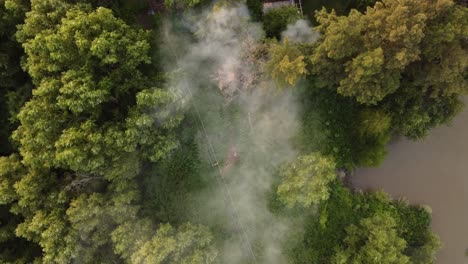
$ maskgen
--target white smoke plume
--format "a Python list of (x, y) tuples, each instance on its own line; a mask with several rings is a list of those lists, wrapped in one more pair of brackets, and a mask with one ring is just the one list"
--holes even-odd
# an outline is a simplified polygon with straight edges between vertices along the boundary
[[(173, 67), (172, 61), (177, 60), (176, 69), (183, 74), (194, 74), (198, 76), (184, 76), (183, 80), (191, 81), (190, 85), (179, 80), (173, 84), (176, 91), (183, 91), (187, 88), (192, 89), (196, 87), (205, 85), (208, 77), (217, 84), (224, 96), (228, 99), (240, 91), (249, 89), (258, 83), (260, 69), (256, 63), (261, 61), (260, 56), (263, 45), (258, 42), (264, 35), (261, 25), (249, 22), (248, 10), (244, 5), (234, 8), (221, 8), (216, 11), (207, 12), (197, 15), (185, 16), (185, 24), (197, 37), (196, 41), (175, 50), (173, 45), (180, 45), (180, 37), (167, 27), (165, 33), (167, 48), (171, 50), (170, 54), (175, 55), (168, 64)], [(181, 58), (183, 48), (189, 48)]]
[(194, 214), (199, 216), (198, 221), (216, 229), (217, 235), (223, 236), (218, 245), (220, 263), (261, 263), (278, 264), (287, 262), (283, 253), (283, 244), (291, 224), (269, 212), (267, 194), (273, 184), (275, 172), (279, 165), (295, 158), (296, 153), (290, 141), (296, 134), (298, 127), (297, 104), (292, 89), (277, 90), (262, 69), (265, 58), (265, 48), (261, 41), (264, 35), (260, 25), (250, 21), (247, 8), (243, 5), (238, 6), (217, 8), (200, 14), (186, 16), (182, 27), (191, 31), (186, 37), (170, 22), (164, 32), (165, 42), (162, 46), (162, 53), (172, 55), (165, 58), (166, 67), (174, 73), (170, 85), (183, 100), (184, 104), (199, 121), (198, 143), (201, 151), (201, 156), (208, 167), (206, 176), (216, 183), (210, 191), (200, 193), (193, 205)]
[(310, 24), (307, 20), (301, 19), (302, 20), (298, 20), (293, 24), (288, 25), (286, 30), (282, 32), (282, 39), (287, 38), (292, 42), (301, 43), (311, 43), (315, 42), (318, 38), (319, 37), (319, 33), (314, 31)]

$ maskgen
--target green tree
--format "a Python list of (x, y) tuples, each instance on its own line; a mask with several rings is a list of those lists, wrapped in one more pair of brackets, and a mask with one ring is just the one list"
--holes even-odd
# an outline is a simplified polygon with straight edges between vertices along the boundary
[(19, 117), (20, 125), (13, 135), (20, 145), (21, 162), (26, 166), (24, 174), (13, 184), (19, 200), (13, 207), (13, 211), (25, 218), (15, 231), (18, 235), (39, 244), (43, 250), (43, 263), (55, 262), (68, 263), (72, 261), (110, 263), (117, 261), (119, 256), (115, 255), (110, 233), (116, 228), (127, 221), (134, 221), (139, 209), (139, 191), (136, 181), (142, 163), (157, 161), (178, 145), (171, 130), (179, 124), (181, 117), (175, 107), (169, 107), (174, 101), (174, 96), (167, 91), (152, 87), (153, 81), (142, 69), (150, 66), (150, 45), (148, 32), (133, 28), (114, 16), (111, 10), (103, 8), (93, 9), (90, 5), (82, 4), (73, 5), (57, 0), (32, 1), (31, 9), (17, 34), (19, 41), (23, 43), (26, 55), (24, 67), (31, 76), (35, 87), (32, 98), (21, 110)]
[(299, 206), (308, 207), (312, 205), (316, 205), (329, 198), (329, 184), (336, 178), (335, 163), (329, 158), (321, 156), (319, 153), (312, 153), (312, 154), (305, 156), (299, 158), (293, 162), (285, 166), (280, 172), (282, 180), (277, 189), (277, 193), (280, 201), (281, 201), (289, 207)]
[[(320, 24), (318, 28), (323, 35), (323, 40), (319, 45), (311, 58), (314, 72), (319, 74), (326, 82), (332, 85), (338, 85), (338, 92), (348, 96), (354, 96), (358, 102), (369, 104), (375, 104), (389, 94), (394, 92), (398, 88), (401, 71), (410, 63), (416, 61), (420, 52), (418, 46), (424, 36), (423, 30), (427, 19), (426, 13), (430, 11), (430, 4), (423, 4), (419, 1), (406, 0), (404, 1), (388, 1), (380, 3), (369, 9), (365, 14), (352, 10), (348, 16), (337, 16), (334, 11), (328, 14), (324, 8), (316, 15)], [(399, 27), (392, 27), (388, 23), (398, 23)]]
[[(393, 259), (394, 263), (432, 263), (434, 256), (440, 245), (436, 236), (431, 232), (431, 216), (427, 209), (417, 206), (411, 206), (406, 203), (396, 201), (383, 191), (373, 192), (355, 192), (345, 186), (342, 181), (337, 180), (331, 183), (329, 199), (322, 203), (305, 218), (304, 227), (291, 233), (291, 240), (289, 244), (292, 248), (288, 252), (293, 263), (387, 263)], [(377, 257), (377, 259), (368, 260), (369, 257)]]
[[(139, 145), (146, 150), (147, 156), (153, 160), (161, 157), (174, 143), (164, 139), (163, 133), (158, 135), (158, 129), (153, 129), (153, 123), (162, 122), (159, 132), (162, 132), (177, 124), (178, 117), (166, 111), (159, 112), (153, 110), (173, 100), (171, 95), (161, 89), (145, 88), (149, 83), (140, 70), (140, 66), (149, 62), (149, 45), (146, 32), (132, 29), (123, 22), (112, 15), (112, 11), (102, 8), (92, 11), (89, 6), (69, 7), (65, 17), (53, 27), (42, 30), (38, 29), (38, 17), (44, 15), (45, 10), (37, 10), (33, 5), (33, 11), (29, 13), (25, 24), (19, 33), (27, 55), (25, 66), (37, 86), (33, 97), (22, 110), (19, 116), (21, 125), (15, 133), (15, 137), (21, 144), (20, 151), (27, 165), (51, 167), (58, 166), (75, 170), (89, 171), (104, 167), (108, 162), (117, 160), (115, 153), (133, 152)], [(58, 10), (54, 10), (52, 14), (60, 12), (61, 8), (58, 3)]]
[(31, 90), (30, 80), (26, 73), (21, 70), (20, 63), (20, 58), (23, 54), (21, 46), (16, 40), (15, 35), (18, 24), (22, 23), (26, 12), (29, 8), (28, 1), (18, 0), (0, 0), (0, 155), (5, 157), (0, 157), (0, 202), (0, 263), (32, 263), (36, 257), (40, 256), (40, 249), (37, 244), (32, 243), (23, 238), (16, 237), (15, 230), (18, 224), (22, 221), (22, 217), (11, 212), (14, 205), (18, 199), (14, 186), (15, 182), (20, 179), (21, 175), (24, 173), (24, 169), (20, 162), (20, 158), (15, 154), (9, 155), (15, 151), (15, 147), (10, 140), (11, 132), (15, 129), (18, 123), (16, 116), (26, 100), (29, 98)]
[(336, 255), (332, 258), (332, 263), (340, 264), (351, 263), (371, 264), (371, 263), (394, 264), (401, 264), (410, 263), (408, 257), (403, 254), (406, 244), (405, 240), (399, 237), (396, 228), (396, 221), (388, 214), (377, 214), (369, 218), (362, 219), (358, 225), (351, 225), (346, 229), (347, 235), (345, 242), (345, 248), (337, 251)]
[(328, 13), (324, 10), (317, 12), (318, 28), (322, 35), (322, 39), (311, 57), (312, 73), (316, 75), (317, 84), (335, 89), (342, 95), (353, 97), (360, 103), (370, 105), (378, 105), (386, 109), (392, 117), (392, 128), (405, 135), (416, 138), (425, 135), (431, 127), (449, 121), (459, 110), (460, 103), (459, 98), (468, 91), (466, 79), (467, 55), (464, 37), (468, 23), (468, 10), (448, 0), (438, 2), (409, 0), (401, 1), (384, 0), (383, 2), (378, 2), (364, 13), (352, 10), (348, 16), (337, 16), (334, 12)]
[(434, 264), (436, 261), (436, 255), (438, 251), (441, 247), (441, 243), (439, 239), (436, 235), (430, 233), (425, 237), (425, 242), (422, 246), (410, 251), (409, 255), (410, 257), (411, 263), (418, 264)]
[(29, 242), (23, 238), (16, 237), (15, 231), (16, 227), (22, 221), (21, 216), (13, 214), (10, 212), (12, 204), (13, 206), (18, 198), (14, 185), (22, 176), (25, 168), (21, 165), (19, 157), (16, 155), (12, 155), (8, 157), (0, 157), (0, 240), (0, 263), (29, 263), (33, 262), (35, 258), (40, 256), (40, 249), (36, 244)]
[(360, 111), (356, 119), (357, 123), (355, 130), (359, 132), (353, 136), (356, 143), (355, 153), (356, 157), (356, 165), (361, 166), (378, 166), (384, 159), (386, 152), (386, 146), (391, 137), (391, 118), (389, 114), (378, 109), (366, 108)]
[(411, 263), (420, 264), (426, 263), (430, 264), (435, 262), (437, 253), (441, 246), (439, 238), (431, 232), (431, 210), (425, 206), (410, 206), (405, 202), (398, 202), (396, 206), (398, 213), (395, 217), (399, 223), (399, 234), (407, 241), (407, 249), (405, 250), (405, 254), (410, 257)]
[(203, 3), (205, 1), (203, 0), (164, 0), (164, 3), (167, 8), (182, 9), (182, 10), (189, 9), (196, 7), (198, 5)]
[(27, 1), (19, 0), (1, 0), (0, 3), (0, 155), (7, 155), (14, 151), (14, 147), (10, 143), (10, 135), (17, 125), (17, 121), (16, 116), (20, 108), (29, 97), (31, 88), (29, 77), (22, 70), (20, 66), (20, 58), (23, 53), (20, 44), (15, 40), (16, 26), (21, 23), (24, 18), (25, 12), (29, 9)]
[(303, 124), (300, 135), (298, 145), (302, 153), (309, 153), (314, 151), (318, 151), (323, 154), (332, 157), (336, 163), (338, 168), (345, 168), (352, 171), (355, 167), (367, 166), (378, 166), (383, 160), (386, 153), (386, 146), (392, 135), (392, 124), (393, 120), (392, 115), (387, 111), (378, 107), (369, 107), (361, 105), (351, 98), (342, 96), (329, 89), (321, 89), (309, 83), (310, 87), (298, 89), (302, 92), (300, 97), (302, 100), (302, 119)]
[(305, 58), (300, 49), (294, 44), (290, 43), (287, 38), (281, 43), (273, 42), (270, 46), (269, 55), (270, 53), (270, 58), (266, 65), (267, 70), (280, 86), (281, 85), (293, 86), (302, 78), (309, 73), (306, 68)]
[[(94, 193), (89, 195), (83, 194), (71, 202), (69, 207), (66, 212), (67, 217), (71, 224), (66, 239), (69, 243), (66, 248), (73, 250), (73, 260), (82, 263), (91, 263), (95, 262), (104, 263), (114, 263), (119, 262), (120, 257), (115, 250), (115, 246), (110, 235), (119, 226), (128, 222), (135, 222), (137, 218), (138, 207), (134, 203), (139, 200), (135, 196), (137, 189), (126, 187), (127, 191), (119, 190), (115, 189), (115, 184), (110, 184), (109, 188), (113, 189), (115, 194), (109, 193)], [(120, 191), (116, 195), (115, 191)], [(131, 185), (132, 181), (127, 183)]]
[[(412, 139), (418, 139), (426, 136), (430, 129), (439, 125), (448, 123), (462, 110), (464, 105), (459, 96), (455, 95), (439, 97), (429, 97), (413, 89), (401, 89), (385, 98), (380, 107), (391, 116), (392, 122), (391, 128), (395, 133), (400, 134)], [(414, 85), (404, 82), (403, 85), (414, 88)]]
[(213, 237), (207, 228), (202, 226), (186, 223), (176, 229), (168, 224), (161, 224), (155, 235), (148, 241), (142, 242), (136, 252), (131, 255), (131, 263), (170, 263), (193, 264), (200, 264), (213, 263), (217, 255), (216, 251), (212, 248)]
[(374, 6), (377, 1), (378, 0), (355, 0), (353, 4), (358, 10), (360, 10), (365, 11), (367, 7), (371, 7)]
[(276, 37), (274, 38), (280, 39), (282, 31), (286, 30), (288, 24), (293, 23), (302, 18), (302, 16), (299, 11), (295, 6), (288, 5), (272, 9), (266, 12), (263, 16), (263, 24), (265, 32), (267, 37), (271, 38)]
[(249, 10), (252, 21), (257, 22), (261, 22), (263, 18), (263, 2), (259, 0), (246, 0), (246, 4)]

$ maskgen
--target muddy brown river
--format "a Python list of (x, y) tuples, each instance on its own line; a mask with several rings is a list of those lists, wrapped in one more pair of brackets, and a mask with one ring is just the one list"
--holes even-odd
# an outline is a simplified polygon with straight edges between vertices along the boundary
[[(406, 197), (411, 203), (428, 205), (432, 208), (433, 214), (432, 229), (438, 234), (441, 239), (443, 246), (438, 255), (437, 264), (468, 264), (468, 259), (465, 255), (468, 249), (468, 109), (455, 118), (453, 124), (449, 127), (442, 127), (432, 130), (429, 136), (422, 141), (414, 142), (406, 140), (400, 140), (390, 145), (388, 149), (388, 155), (382, 165), (378, 168), (357, 170), (351, 179), (353, 186), (363, 189), (382, 189), (395, 197)], [(464, 101), (468, 106), (468, 100)]]

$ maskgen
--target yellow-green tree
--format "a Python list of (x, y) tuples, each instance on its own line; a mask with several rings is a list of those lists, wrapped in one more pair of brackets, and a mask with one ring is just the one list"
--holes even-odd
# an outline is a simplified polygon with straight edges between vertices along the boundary
[(16, 116), (20, 108), (31, 93), (31, 89), (30, 80), (26, 73), (20, 68), (20, 59), (23, 54), (22, 46), (16, 41), (15, 34), (17, 29), (17, 25), (22, 23), (25, 13), (28, 9), (28, 1), (24, 0), (0, 0), (0, 155), (9, 155), (14, 149), (10, 141), (10, 135), (17, 125), (17, 121)]
[(334, 161), (329, 158), (321, 156), (319, 153), (312, 153), (312, 154), (300, 157), (296, 160), (282, 168), (280, 172), (281, 178), (281, 182), (277, 189), (278, 199), (291, 208), (297, 206), (308, 207), (312, 205), (317, 205), (328, 198), (329, 194), (329, 185), (336, 177), (336, 170)]
[(266, 65), (267, 70), (279, 85), (284, 86), (293, 86), (300, 80), (305, 77), (308, 73), (306, 66), (305, 57), (300, 50), (295, 44), (290, 43), (288, 39), (286, 39), (281, 43), (273, 42), (270, 47), (270, 58)]
[(357, 147), (354, 154), (356, 157), (356, 161), (358, 165), (367, 166), (378, 166), (384, 159), (386, 152), (386, 146), (391, 137), (391, 119), (390, 115), (381, 110), (369, 108), (360, 111), (357, 117), (356, 124), (354, 128), (359, 133), (353, 134)]
[(345, 245), (343, 249), (339, 249), (336, 254), (332, 259), (332, 263), (337, 264), (346, 264), (350, 263), (357, 264), (372, 264), (376, 263), (387, 264), (403, 264), (410, 263), (409, 257), (404, 254), (406, 246), (406, 241), (398, 236), (396, 221), (392, 218), (390, 214), (383, 213), (375, 215), (361, 220), (357, 226), (353, 224), (346, 228), (347, 236), (344, 242)]
[(174, 96), (166, 90), (153, 87), (151, 77), (143, 72), (143, 67), (150, 67), (150, 44), (148, 32), (128, 26), (125, 22), (114, 16), (111, 10), (104, 8), (94, 9), (88, 4), (72, 4), (57, 0), (31, 1), (31, 10), (16, 35), (25, 49), (24, 69), (31, 75), (35, 88), (32, 97), (21, 110), (18, 117), (20, 124), (13, 137), (19, 144), (22, 168), (21, 176), (14, 178), (13, 186), (17, 200), (11, 210), (25, 219), (16, 228), (17, 235), (40, 244), (43, 252), (42, 261), (46, 263), (94, 262), (107, 263), (118, 261), (110, 235), (113, 230), (127, 221), (134, 221), (138, 211), (139, 191), (136, 181), (142, 162), (158, 161), (177, 145), (172, 131), (179, 123), (181, 116), (174, 107), (167, 107), (174, 102)]
[(323, 36), (311, 57), (311, 71), (318, 85), (335, 89), (339, 94), (351, 97), (361, 104), (382, 106), (392, 117), (392, 127), (394, 131), (413, 138), (424, 136), (430, 128), (449, 121), (460, 109), (460, 97), (468, 92), (466, 77), (468, 55), (466, 43), (466, 35), (468, 24), (468, 9), (448, 0), (433, 1), (406, 0), (400, 1), (384, 0), (368, 8), (364, 14), (354, 9), (346, 16), (337, 16), (335, 12), (320, 11), (316, 14), (319, 24), (317, 28)]

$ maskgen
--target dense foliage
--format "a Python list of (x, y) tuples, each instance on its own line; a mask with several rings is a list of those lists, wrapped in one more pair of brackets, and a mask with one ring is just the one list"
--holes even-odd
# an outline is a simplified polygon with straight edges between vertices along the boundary
[(277, 190), (279, 200), (283, 202), (289, 207), (293, 207), (299, 205), (304, 207), (308, 207), (312, 205), (316, 205), (323, 201), (327, 200), (329, 195), (328, 185), (336, 178), (335, 165), (333, 161), (316, 153), (312, 153), (312, 154), (298, 158), (297, 160), (286, 166), (281, 170), (282, 181)]
[(287, 38), (282, 43), (278, 43), (274, 42), (270, 45), (270, 59), (266, 66), (272, 77), (275, 81), (281, 85), (293, 86), (305, 76), (308, 72), (306, 68), (305, 58), (299, 49), (299, 48), (292, 44), (290, 42)]
[(318, 29), (323, 35), (323, 39), (312, 53), (311, 59), (312, 71), (316, 76), (318, 85), (335, 89), (341, 95), (352, 97), (358, 102), (365, 105), (376, 105), (392, 116), (393, 129), (404, 135), (415, 138), (425, 135), (431, 127), (448, 121), (460, 110), (460, 96), (468, 93), (466, 79), (467, 57), (465, 40), (468, 17), (468, 10), (449, 1), (408, 1), (383, 1), (370, 8), (364, 14), (353, 9), (348, 16), (338, 16), (333, 12), (329, 13), (324, 10), (317, 13), (319, 24)]
[(263, 24), (267, 37), (273, 38), (274, 37), (278, 39), (281, 37), (281, 32), (285, 30), (288, 24), (294, 23), (296, 21), (302, 18), (302, 15), (296, 7), (287, 5), (267, 11), (263, 16)]
[(21, 107), (28, 98), (30, 94), (31, 88), (30, 82), (28, 76), (22, 70), (20, 66), (20, 59), (23, 54), (23, 50), (15, 38), (16, 26), (21, 23), (28, 8), (27, 1), (14, 1), (2, 0), (0, 3), (0, 147), (0, 155), (6, 155), (14, 149), (9, 139), (11, 133), (18, 124), (16, 116)]
[(319, 217), (311, 216), (305, 228), (305, 232), (290, 249), (290, 253), (295, 263), (373, 263), (376, 258), (382, 263), (434, 263), (434, 255), (441, 245), (429, 230), (430, 222), (430, 214), (425, 208), (409, 206), (402, 202), (392, 201), (386, 194), (381, 192), (360, 194), (351, 192), (339, 182), (335, 182), (331, 187), (330, 199), (321, 205), (318, 213)]
[(313, 151), (319, 151), (326, 155), (334, 157), (338, 167), (350, 169), (361, 166), (377, 166), (384, 159), (386, 152), (386, 146), (391, 136), (391, 120), (388, 114), (377, 108), (373, 107), (363, 106), (351, 99), (342, 96), (326, 89), (317, 89), (313, 84), (303, 92), (303, 126), (298, 142), (299, 147), (305, 153)]
[(256, 22), (261, 22), (263, 18), (263, 2), (260, 0), (246, 0), (246, 4), (249, 10), (252, 20)]
[[(38, 243), (43, 249), (42, 262), (68, 262), (72, 261), (87, 262), (93, 261), (112, 262), (118, 259), (111, 238), (112, 231), (121, 225), (134, 220), (138, 213), (140, 196), (136, 179), (144, 162), (155, 161), (163, 158), (177, 145), (172, 132), (182, 117), (175, 111), (170, 111), (165, 106), (175, 99), (168, 91), (152, 87), (155, 79), (142, 70), (143, 65), (150, 63), (150, 48), (149, 35), (146, 31), (131, 28), (113, 15), (111, 10), (100, 7), (95, 9), (85, 4), (70, 4), (60, 1), (33, 1), (24, 23), (16, 34), (27, 54), (24, 67), (32, 78), (35, 87), (33, 96), (21, 110), (18, 116), (20, 125), (13, 135), (20, 145), (21, 165), (15, 155), (3, 166), (5, 177), (2, 176), (3, 194), (11, 193), (7, 202), (13, 202), (11, 211), (25, 219), (16, 229), (16, 235)], [(153, 128), (157, 122), (159, 129)]]
[(383, 263), (399, 263), (404, 264), (409, 263), (409, 258), (402, 253), (406, 246), (406, 241), (397, 235), (395, 219), (388, 215), (382, 214), (360, 220), (358, 225), (351, 224), (346, 230), (347, 236), (344, 241), (345, 243), (345, 249), (339, 249), (332, 259), (331, 263), (372, 263), (376, 262)]
[[(266, 218), (298, 224), (286, 234), (285, 254), (291, 263), (433, 263), (440, 243), (430, 229), (431, 216), (427, 209), (392, 200), (382, 192), (358, 193), (345, 186), (338, 175), (362, 166), (377, 166), (385, 157), (387, 144), (392, 136), (406, 136), (413, 139), (423, 138), (434, 126), (448, 123), (462, 108), (461, 97), (467, 94), (467, 54), (468, 8), (449, 0), (384, 0), (380, 2), (369, 0), (350, 1), (340, 14), (324, 9), (316, 13), (316, 29), (321, 35), (316, 42), (305, 43), (281, 38), (281, 33), (303, 16), (295, 6), (286, 6), (263, 12), (262, 1), (245, 0), (252, 20), (236, 24), (244, 39), (238, 42), (220, 28), (233, 21), (214, 20), (216, 25), (186, 23), (186, 19), (210, 3), (199, 0), (165, 0), (152, 17), (154, 2), (91, 0), (0, 0), (0, 263), (216, 263), (237, 252), (228, 252), (229, 245), (243, 229), (225, 219), (239, 217), (236, 212), (212, 221), (201, 215), (215, 206), (198, 200), (206, 190), (210, 202), (217, 203), (219, 183), (241, 181), (230, 177), (241, 167), (255, 176), (255, 186), (238, 185), (243, 188), (260, 190), (255, 195), (271, 202)], [(172, 85), (187, 77), (184, 70), (195, 68), (198, 75), (207, 73), (209, 69), (219, 67), (216, 76), (203, 76), (211, 82), (192, 84), (201, 87), (197, 95), (208, 117), (203, 121), (198, 108), (186, 102), (194, 97), (190, 92), (177, 93)], [(244, 65), (231, 56), (225, 63), (226, 51), (207, 44), (170, 53), (161, 45), (162, 39), (173, 37), (173, 47), (183, 46), (201, 35), (211, 41), (218, 41), (241, 55)], [(286, 102), (274, 106), (286, 111), (298, 107), (300, 123), (281, 119), (289, 116), (269, 109), (276, 98), (287, 95), (274, 90), (279, 87), (294, 94), (300, 99), (293, 107)], [(234, 1), (221, 1), (200, 12), (209, 16), (238, 4)], [(298, 133), (283, 146), (269, 137), (272, 132), (286, 135), (297, 126)], [(204, 121), (215, 129), (210, 136), (224, 147), (215, 150), (199, 138), (208, 137)], [(192, 61), (174, 71), (167, 64), (187, 52)], [(219, 92), (216, 81), (233, 89), (229, 99)], [(170, 36), (168, 24), (184, 33), (179, 36)], [(273, 94), (272, 98), (250, 93), (257, 89)], [(249, 255), (268, 247), (257, 242)], [(247, 161), (239, 162), (238, 151), (246, 153)], [(273, 182), (263, 180), (268, 173), (277, 176)], [(200, 59), (204, 53), (216, 53), (208, 59)], [(242, 141), (237, 150), (232, 138)], [(261, 127), (269, 132), (264, 134), (255, 130)], [(215, 153), (228, 153), (226, 157), (216, 157)], [(283, 165), (270, 168), (279, 159)], [(250, 105), (241, 100), (258, 100)], [(248, 83), (240, 89), (240, 80)]]
[[(377, 2), (363, 13), (352, 9), (348, 16), (338, 16), (334, 11), (320, 10), (316, 16), (318, 23), (317, 30), (321, 33), (321, 37), (315, 45), (293, 44), (283, 41), (283, 50), (272, 44), (269, 72), (279, 81), (293, 83), (307, 74), (309, 90), (303, 94), (308, 97), (304, 103), (308, 110), (304, 111), (306, 128), (312, 131), (304, 130), (305, 140), (319, 145), (317, 150), (329, 155), (333, 155), (340, 167), (371, 166), (379, 165), (385, 155), (385, 146), (392, 135), (402, 135), (412, 139), (418, 139), (424, 137), (430, 129), (438, 125), (449, 123), (462, 108), (463, 104), (461, 98), (468, 93), (466, 78), (467, 65), (466, 32), (468, 17), (468, 9), (449, 1), (391, 1)], [(323, 113), (317, 117), (309, 113), (318, 111)], [(302, 144), (307, 149), (313, 148), (311, 144)], [(316, 140), (319, 136), (324, 142), (323, 144)], [(319, 90), (332, 90), (327, 92)]]

